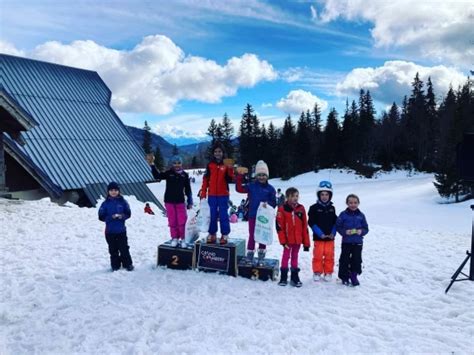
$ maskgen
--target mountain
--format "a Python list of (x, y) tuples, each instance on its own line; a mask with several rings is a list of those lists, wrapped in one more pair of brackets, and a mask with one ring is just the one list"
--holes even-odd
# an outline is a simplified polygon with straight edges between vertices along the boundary
[[(151, 133), (152, 137), (152, 145), (153, 149), (156, 149), (156, 146), (159, 146), (163, 156), (165, 160), (170, 158), (172, 155), (173, 145), (171, 144), (162, 137), (156, 134)], [(143, 129), (138, 128), (129, 126), (126, 126), (127, 129), (132, 136), (141, 148), (143, 144)]]
[(199, 144), (208, 140), (208, 137), (203, 138), (185, 137), (173, 137), (165, 135), (161, 136), (172, 145), (176, 144), (179, 147), (187, 145)]

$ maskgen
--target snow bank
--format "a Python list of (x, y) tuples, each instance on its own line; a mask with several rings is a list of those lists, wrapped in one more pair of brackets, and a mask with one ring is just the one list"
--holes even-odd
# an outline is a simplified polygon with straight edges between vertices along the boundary
[[(346, 193), (353, 192), (359, 194), (371, 228), (364, 245), (364, 267), (360, 288), (346, 288), (336, 282), (315, 284), (311, 280), (311, 254), (300, 252), (303, 288), (282, 288), (271, 282), (262, 282), (203, 273), (155, 269), (157, 245), (168, 239), (167, 220), (159, 214), (152, 216), (143, 214), (143, 204), (129, 197), (133, 218), (127, 223), (131, 252), (136, 268), (134, 272), (109, 272), (107, 247), (103, 235), (103, 224), (97, 220), (97, 209), (85, 209), (71, 205), (60, 207), (46, 200), (31, 202), (0, 201), (0, 267), (0, 354), (33, 353), (305, 353), (389, 352), (472, 353), (474, 330), (474, 285), (468, 282), (455, 285), (448, 295), (443, 294), (451, 275), (463, 259), (470, 240), (471, 214), (468, 204), (450, 205), (438, 204), (431, 176), (423, 175), (407, 178), (402, 173), (390, 174), (375, 180), (360, 179), (348, 174), (324, 171), (317, 174), (309, 173), (288, 181), (271, 180), (274, 185), (283, 189), (291, 185), (300, 188), (302, 202), (307, 206), (314, 201), (316, 181), (330, 178), (334, 182), (336, 208), (341, 211)], [(233, 236), (246, 237), (247, 223), (240, 222), (233, 226)], [(269, 247), (269, 257), (280, 258), (281, 249), (278, 244)], [(164, 182), (149, 185), (161, 199), (164, 189)], [(232, 193), (233, 202), (237, 204), (244, 195)], [(195, 195), (201, 184), (198, 180), (192, 187)]]

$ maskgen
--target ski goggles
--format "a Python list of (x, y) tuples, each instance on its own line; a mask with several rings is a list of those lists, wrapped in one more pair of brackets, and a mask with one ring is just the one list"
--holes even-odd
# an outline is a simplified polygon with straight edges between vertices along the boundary
[(332, 183), (328, 181), (321, 181), (319, 184), (319, 188), (325, 188), (332, 189)]

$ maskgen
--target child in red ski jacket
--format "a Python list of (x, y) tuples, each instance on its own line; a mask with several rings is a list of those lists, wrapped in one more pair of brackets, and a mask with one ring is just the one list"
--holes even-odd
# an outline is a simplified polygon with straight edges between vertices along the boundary
[(226, 244), (230, 230), (230, 225), (228, 212), (229, 200), (229, 185), (234, 179), (234, 172), (232, 160), (224, 160), (225, 150), (221, 143), (216, 143), (212, 149), (213, 155), (213, 159), (208, 164), (203, 178), (202, 187), (200, 193), (200, 198), (204, 199), (207, 197), (211, 212), (211, 219), (208, 232), (207, 243), (216, 243), (216, 235), (218, 227), (218, 220), (219, 218), (221, 234), (220, 244)]
[(300, 288), (302, 284), (299, 278), (298, 257), (299, 251), (302, 243), (304, 247), (304, 251), (309, 251), (310, 243), (306, 213), (304, 206), (298, 203), (299, 193), (296, 188), (288, 188), (285, 193), (287, 201), (281, 206), (278, 209), (276, 220), (276, 227), (280, 243), (283, 247), (283, 252), (281, 266), (281, 278), (279, 284), (281, 286), (286, 286), (288, 273), (289, 260), (291, 259), (291, 285)]

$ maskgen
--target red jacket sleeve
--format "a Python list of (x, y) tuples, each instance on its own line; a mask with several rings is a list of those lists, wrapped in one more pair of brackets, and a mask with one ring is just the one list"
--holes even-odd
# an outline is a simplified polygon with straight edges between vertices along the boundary
[(308, 229), (308, 225), (306, 212), (304, 210), (303, 217), (303, 246), (306, 247), (310, 247), (310, 241)]
[(236, 191), (240, 193), (248, 193), (248, 187), (243, 185), (244, 176), (245, 175), (237, 174), (236, 181)]
[(235, 178), (234, 169), (233, 167), (227, 166), (227, 175), (229, 179), (230, 182), (233, 182)]
[(285, 217), (284, 212), (282, 207), (281, 207), (277, 209), (276, 224), (276, 229), (277, 231), (280, 244), (284, 245), (289, 243), (288, 242), (287, 237), (285, 231), (286, 230), (285, 225)]

